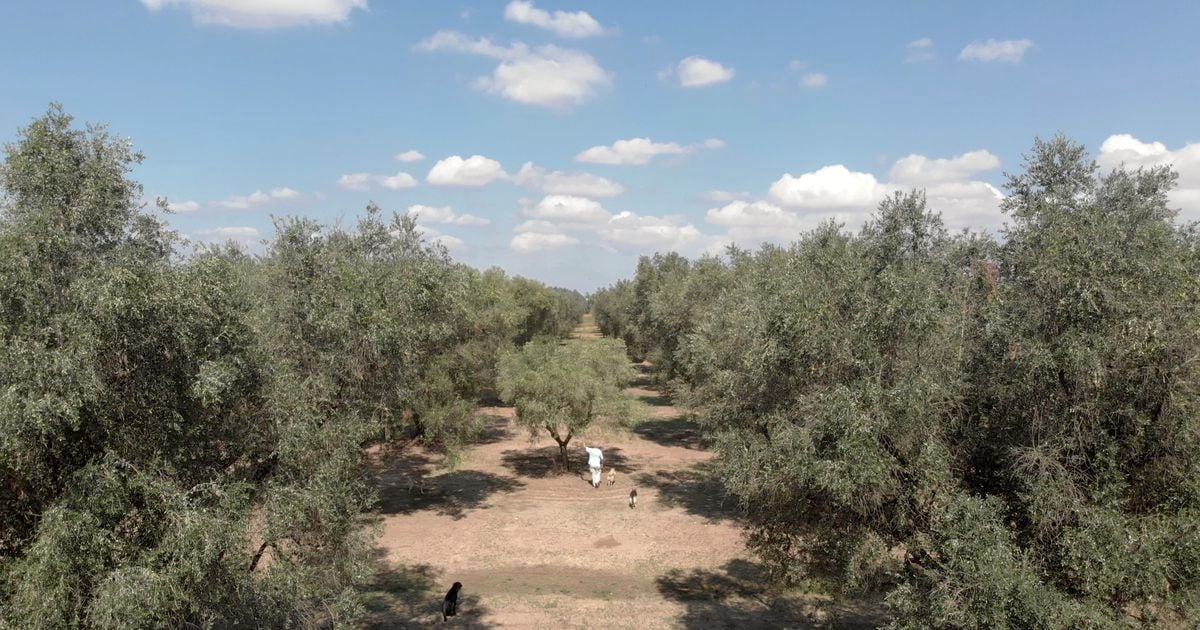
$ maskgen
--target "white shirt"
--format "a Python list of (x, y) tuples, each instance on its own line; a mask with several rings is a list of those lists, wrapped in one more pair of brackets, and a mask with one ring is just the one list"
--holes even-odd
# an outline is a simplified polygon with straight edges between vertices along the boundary
[(596, 448), (585, 447), (585, 450), (589, 453), (588, 467), (596, 468), (600, 467), (603, 459), (602, 449)]

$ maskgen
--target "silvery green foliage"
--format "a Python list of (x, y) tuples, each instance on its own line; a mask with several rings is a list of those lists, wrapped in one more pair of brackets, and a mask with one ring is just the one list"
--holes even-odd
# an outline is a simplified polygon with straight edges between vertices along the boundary
[(254, 257), (233, 246), (203, 247), (187, 258), (177, 255), (178, 240), (140, 200), (142, 190), (128, 175), (141, 156), (99, 126), (80, 131), (56, 105), (9, 146), (0, 173), (0, 609), (0, 627), (268, 627), (352, 625), (363, 611), (355, 589), (371, 572), (369, 529), (363, 525), (376, 496), (365, 466), (364, 445), (399, 435), (417, 435), (455, 455), (480, 425), (472, 410), (478, 395), (493, 386), (495, 357), (519, 341), (543, 334), (565, 335), (580, 317), (582, 296), (490, 272), (482, 275), (450, 260), (444, 249), (424, 243), (411, 220), (400, 216), (387, 223), (372, 205), (353, 231), (324, 227), (306, 220), (281, 218), (265, 256)]
[(627, 420), (632, 412), (630, 401), (622, 389), (634, 378), (634, 371), (627, 359), (624, 343), (613, 339), (559, 341), (543, 338), (529, 343), (502, 356), (498, 368), (498, 382), (501, 399), (516, 406), (517, 422), (534, 435), (544, 430), (558, 443), (562, 465), (569, 468), (568, 447), (571, 440), (599, 418), (606, 418), (620, 422)]
[[(1010, 176), (1004, 208), (1010, 220), (1002, 243), (972, 234), (948, 235), (920, 192), (889, 196), (858, 235), (827, 224), (785, 248), (766, 246), (754, 253), (733, 250), (701, 281), (711, 288), (692, 301), (677, 296), (696, 279), (695, 272), (674, 272), (668, 289), (660, 281), (667, 269), (686, 269), (687, 263), (645, 258), (634, 280), (599, 293), (592, 303), (606, 306), (606, 332), (654, 330), (675, 338), (642, 337), (648, 355), (668, 358), (681, 378), (681, 392), (722, 453), (724, 482), (744, 506), (749, 542), (782, 580), (832, 574), (846, 590), (883, 588), (900, 627), (1091, 627), (1181, 625), (1200, 616), (1200, 435), (1196, 385), (1200, 351), (1200, 245), (1195, 228), (1178, 224), (1165, 196), (1176, 180), (1169, 168), (1099, 173), (1081, 146), (1060, 137), (1035, 143), (1021, 173)], [(694, 313), (672, 327), (655, 304), (676, 304), (677, 313)]]

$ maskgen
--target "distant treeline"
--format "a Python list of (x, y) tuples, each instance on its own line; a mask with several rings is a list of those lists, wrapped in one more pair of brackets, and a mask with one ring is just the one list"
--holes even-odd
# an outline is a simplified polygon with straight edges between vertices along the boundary
[(603, 333), (624, 339), (633, 354), (653, 361), (657, 375), (692, 409), (723, 457), (723, 481), (745, 510), (750, 543), (783, 581), (831, 577), (847, 591), (884, 589), (899, 628), (1037, 628), (1194, 627), (1200, 618), (1200, 235), (1194, 225), (1180, 225), (1166, 198), (1177, 177), (1168, 168), (1100, 173), (1082, 146), (1061, 137), (1036, 142), (1020, 173), (1008, 176), (1003, 242), (979, 234), (950, 234), (919, 191), (887, 197), (859, 234), (828, 223), (785, 246), (689, 260), (675, 254), (642, 258), (635, 275), (591, 296), (591, 308)]
[(153, 211), (141, 207), (142, 188), (127, 175), (142, 157), (101, 128), (80, 129), (55, 105), (8, 146), (0, 173), (0, 580), (0, 628), (288, 627), (351, 624), (363, 613), (354, 587), (371, 576), (369, 540), (362, 515), (375, 503), (362, 447), (390, 439), (420, 438), (453, 454), (480, 429), (474, 404), (495, 389), (497, 356), (538, 336), (563, 337), (577, 324), (586, 305), (582, 295), (491, 270), (481, 272), (452, 261), (444, 249), (424, 242), (411, 219), (369, 207), (354, 230), (340, 230), (298, 218), (276, 219), (276, 235), (259, 257), (231, 245), (204, 248), (183, 257), (180, 241)]

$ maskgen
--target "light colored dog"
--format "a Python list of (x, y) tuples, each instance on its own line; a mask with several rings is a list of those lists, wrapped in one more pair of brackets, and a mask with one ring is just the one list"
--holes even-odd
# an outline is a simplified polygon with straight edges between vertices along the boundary
[(615, 483), (616, 476), (615, 469), (610, 468), (608, 472), (607, 477), (608, 485), (612, 487)]

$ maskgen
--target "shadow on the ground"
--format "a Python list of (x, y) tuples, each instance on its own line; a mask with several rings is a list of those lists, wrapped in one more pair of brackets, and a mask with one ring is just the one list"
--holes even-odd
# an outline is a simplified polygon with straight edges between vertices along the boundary
[(473, 445), (484, 445), (497, 443), (503, 441), (512, 437), (508, 419), (502, 416), (491, 414), (484, 414), (484, 425), (482, 430), (473, 442)]
[[(588, 471), (586, 451), (573, 440), (568, 449), (570, 460), (570, 471), (564, 471), (558, 446), (554, 444), (543, 447), (524, 449), (512, 449), (501, 452), (502, 465), (522, 477), (535, 478), (544, 478), (569, 473), (576, 475), (586, 475)], [(601, 448), (604, 456), (603, 466), (606, 471), (611, 468), (625, 475), (640, 469), (639, 465), (632, 464), (619, 447)]]
[(695, 450), (703, 450), (705, 446), (699, 425), (695, 422), (682, 417), (675, 418), (643, 420), (634, 427), (633, 432), (643, 438), (663, 446), (672, 447), (680, 447)]
[(647, 405), (659, 407), (671, 406), (673, 404), (671, 399), (663, 394), (659, 393), (655, 395), (641, 395), (637, 397), (639, 401)]
[(636, 475), (634, 480), (641, 487), (651, 487), (658, 491), (657, 501), (671, 507), (681, 507), (691, 514), (703, 517), (711, 521), (730, 520), (738, 520), (739, 514), (736, 499), (729, 494), (720, 478), (716, 462), (711, 460), (682, 469), (674, 470), (664, 470)]
[(380, 494), (379, 511), (385, 515), (409, 514), (421, 511), (432, 510), (441, 515), (447, 515), (456, 520), (465, 518), (467, 511), (484, 507), (488, 498), (493, 494), (515, 492), (526, 485), (516, 478), (482, 471), (462, 470), (432, 476), (428, 474), (432, 468), (431, 458), (421, 452), (411, 451), (395, 456), (375, 468), (375, 476)]
[(658, 591), (664, 598), (684, 604), (685, 611), (679, 622), (682, 627), (692, 629), (729, 628), (875, 628), (887, 622), (878, 604), (869, 602), (837, 602), (824, 597), (790, 595), (773, 590), (768, 585), (765, 567), (749, 561), (735, 558), (718, 570), (693, 569), (689, 571), (674, 569), (656, 579)]
[[(371, 580), (362, 589), (367, 615), (364, 627), (376, 630), (432, 626), (442, 625), (441, 601), (453, 580), (453, 576), (439, 576), (437, 570), (426, 564), (395, 567), (380, 557), (376, 561), (376, 571)], [(457, 627), (480, 628), (491, 628), (495, 625), (484, 620), (490, 611), (481, 602), (479, 596), (471, 594), (469, 585), (465, 585), (459, 597), (458, 613), (454, 620)], [(383, 556), (382, 550), (378, 550), (376, 555)]]

